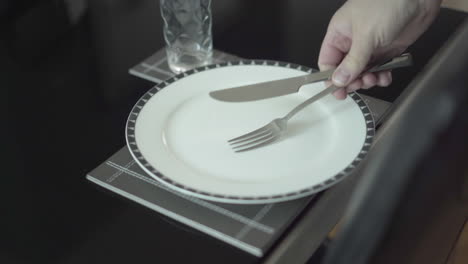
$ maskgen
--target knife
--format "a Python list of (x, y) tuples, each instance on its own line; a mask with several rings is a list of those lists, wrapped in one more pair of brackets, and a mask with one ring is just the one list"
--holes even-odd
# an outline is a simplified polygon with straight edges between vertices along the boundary
[[(209, 92), (209, 95), (213, 98), (217, 100), (229, 102), (243, 102), (259, 100), (285, 95), (298, 92), (301, 86), (311, 83), (322, 81), (330, 80), (331, 77), (335, 69), (331, 69), (325, 71), (317, 72), (296, 77), (282, 79), (257, 83), (253, 84), (223, 89)], [(409, 54), (403, 54), (394, 58), (388, 62), (370, 69), (366, 72), (374, 72), (388, 70), (412, 65), (412, 56)]]

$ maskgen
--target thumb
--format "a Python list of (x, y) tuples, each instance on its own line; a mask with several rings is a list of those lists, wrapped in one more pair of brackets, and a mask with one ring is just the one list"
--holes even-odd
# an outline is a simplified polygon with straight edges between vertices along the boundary
[(373, 50), (373, 46), (371, 41), (367, 38), (357, 38), (352, 44), (349, 52), (342, 61), (338, 67), (335, 71), (332, 77), (332, 82), (339, 87), (343, 87), (348, 85), (360, 75), (365, 69), (368, 64), (372, 54)]

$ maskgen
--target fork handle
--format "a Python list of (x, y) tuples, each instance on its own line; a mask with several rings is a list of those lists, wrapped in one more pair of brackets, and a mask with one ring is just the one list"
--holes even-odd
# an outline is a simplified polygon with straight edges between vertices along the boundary
[(332, 93), (341, 88), (334, 85), (331, 85), (317, 94), (308, 99), (297, 106), (293, 109), (285, 116), (282, 119), (287, 121), (288, 120), (293, 117), (296, 113), (300, 111), (307, 106), (312, 103), (320, 99), (326, 95), (330, 93)]
[[(365, 72), (375, 72), (393, 69), (412, 65), (412, 56), (408, 53), (394, 58), (390, 61), (381, 65), (374, 67)], [(334, 85), (331, 85), (322, 91), (308, 99), (294, 108), (285, 116), (282, 119), (288, 120), (294, 116), (298, 112), (310, 104), (320, 99), (326, 95), (332, 93), (341, 88)]]

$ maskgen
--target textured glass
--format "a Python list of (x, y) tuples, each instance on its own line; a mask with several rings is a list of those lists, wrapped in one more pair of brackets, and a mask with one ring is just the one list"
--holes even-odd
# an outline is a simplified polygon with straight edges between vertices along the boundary
[(212, 24), (211, 11), (211, 0), (160, 0), (162, 17), (164, 21), (164, 36), (166, 43), (166, 49), (169, 66), (176, 74), (211, 62), (212, 52), (212, 37), (211, 28)]

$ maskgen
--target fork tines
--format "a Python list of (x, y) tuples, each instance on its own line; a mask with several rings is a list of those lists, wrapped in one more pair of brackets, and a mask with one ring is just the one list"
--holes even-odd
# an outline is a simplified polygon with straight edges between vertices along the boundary
[(240, 136), (227, 141), (231, 146), (235, 152), (241, 152), (249, 150), (263, 146), (272, 142), (278, 138), (278, 136), (275, 132), (271, 127), (271, 124), (267, 124), (267, 125), (241, 136)]

